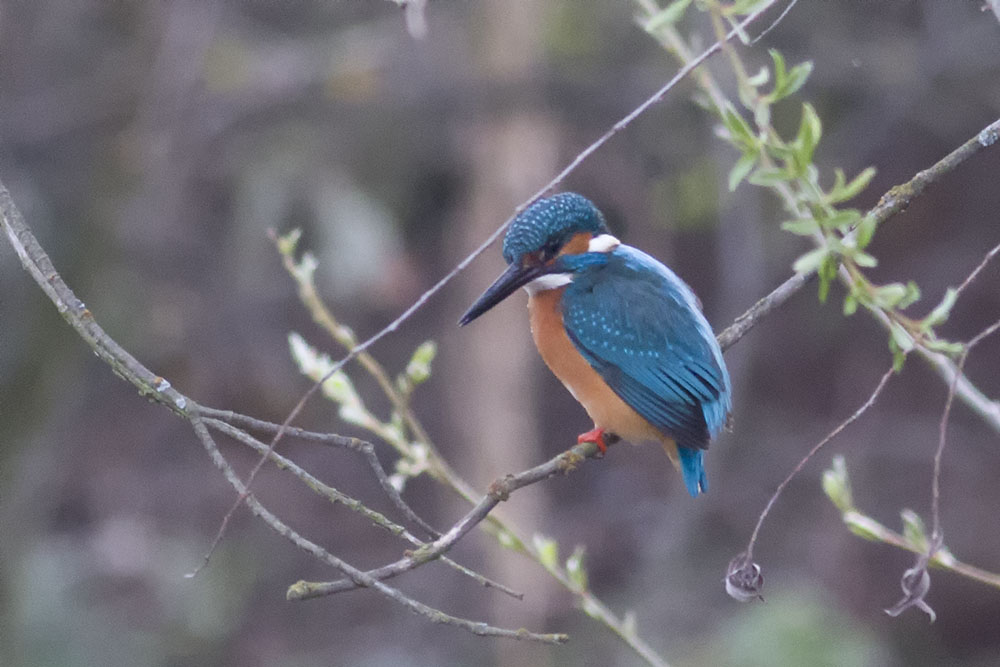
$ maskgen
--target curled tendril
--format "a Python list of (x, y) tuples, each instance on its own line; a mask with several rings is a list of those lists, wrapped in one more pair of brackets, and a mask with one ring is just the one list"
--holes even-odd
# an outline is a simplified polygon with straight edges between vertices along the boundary
[(734, 599), (741, 602), (747, 602), (755, 599), (764, 600), (761, 591), (764, 581), (760, 566), (752, 561), (751, 557), (744, 551), (732, 559), (729, 564), (725, 581), (726, 592)]
[(914, 567), (906, 570), (901, 579), (901, 587), (904, 594), (902, 599), (893, 606), (884, 610), (889, 616), (896, 617), (909, 608), (916, 607), (928, 615), (932, 624), (936, 619), (936, 612), (926, 603), (925, 598), (930, 588), (930, 578), (928, 567), (930, 560), (941, 546), (943, 541), (941, 534), (933, 536), (926, 553), (919, 554)]

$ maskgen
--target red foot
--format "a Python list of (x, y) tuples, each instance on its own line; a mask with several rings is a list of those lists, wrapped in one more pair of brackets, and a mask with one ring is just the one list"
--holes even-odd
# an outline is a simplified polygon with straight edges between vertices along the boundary
[(605, 429), (596, 426), (595, 428), (578, 436), (578, 444), (582, 444), (586, 442), (591, 442), (596, 443), (602, 455), (607, 452), (607, 443), (605, 440)]

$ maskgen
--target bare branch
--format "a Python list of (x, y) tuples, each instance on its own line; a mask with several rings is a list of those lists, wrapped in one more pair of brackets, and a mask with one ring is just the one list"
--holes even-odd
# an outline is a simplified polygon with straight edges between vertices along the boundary
[[(561, 473), (568, 474), (581, 462), (598, 454), (599, 450), (595, 443), (587, 442), (575, 446), (544, 463), (516, 474), (510, 474), (496, 480), (491, 484), (488, 491), (473, 508), (438, 539), (408, 554), (395, 562), (367, 573), (374, 578), (387, 578), (409, 571), (438, 558), (449, 550), (474, 527), (483, 521), (499, 503), (508, 499), (511, 493), (521, 488)], [(306, 599), (348, 590), (360, 586), (356, 580), (350, 579), (324, 584), (318, 588), (289, 591), (289, 599)]]
[[(358, 452), (364, 457), (383, 490), (397, 508), (411, 521), (422, 528), (435, 538), (441, 534), (431, 527), (412, 510), (392, 484), (385, 470), (378, 459), (373, 444), (359, 439), (340, 435), (311, 432), (290, 426), (286, 431), (290, 436), (318, 442)], [(280, 425), (232, 412), (200, 407), (200, 412), (203, 416), (211, 418), (206, 420), (209, 425), (214, 426), (254, 448), (260, 441), (237, 429), (233, 428), (228, 422), (242, 423), (246, 427), (270, 433), (278, 432)], [(260, 452), (274, 453), (266, 448)]]
[(717, 336), (720, 347), (725, 351), (737, 342), (761, 319), (770, 314), (784, 303), (815, 277), (815, 271), (807, 274), (795, 274), (789, 278), (767, 295), (759, 300), (744, 313), (735, 319), (733, 323)]
[[(270, 458), (279, 469), (285, 470), (296, 476), (308, 488), (335, 504), (341, 504), (362, 515), (374, 524), (418, 547), (423, 547), (425, 543), (413, 535), (403, 527), (382, 514), (369, 508), (360, 501), (324, 483), (289, 459), (275, 452), (270, 452)], [(267, 451), (267, 445), (245, 432), (219, 419), (207, 417), (203, 421), (207, 425), (247, 445), (258, 452)], [(444, 562), (451, 567), (473, 578), (485, 587), (495, 588), (517, 599), (523, 599), (523, 594), (513, 590), (447, 558), (442, 558)], [(409, 518), (413, 518), (422, 523), (396, 493), (396, 497)], [(362, 442), (363, 451), (374, 454), (370, 443)], [(375, 463), (384, 479), (385, 474), (376, 458)], [(321, 436), (325, 434), (311, 434)]]
[(300, 535), (263, 506), (249, 491), (218, 449), (203, 419), (194, 415), (191, 421), (196, 434), (213, 461), (236, 491), (250, 510), (271, 528), (300, 548), (339, 570), (359, 585), (373, 589), (410, 610), (434, 622), (456, 626), (480, 636), (493, 636), (529, 640), (552, 644), (563, 643), (569, 639), (565, 634), (539, 634), (522, 629), (512, 630), (490, 626), (486, 624), (452, 616), (417, 601), (373, 578)]

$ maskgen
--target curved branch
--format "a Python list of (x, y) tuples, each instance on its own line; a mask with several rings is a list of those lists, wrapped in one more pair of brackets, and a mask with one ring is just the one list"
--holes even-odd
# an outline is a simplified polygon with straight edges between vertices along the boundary
[(493, 636), (517, 639), (524, 639), (553, 644), (565, 643), (569, 637), (564, 634), (540, 634), (521, 629), (513, 630), (495, 627), (486, 624), (452, 616), (417, 601), (375, 579), (302, 536), (264, 507), (249, 491), (246, 486), (219, 451), (203, 419), (193, 415), (191, 422), (196, 434), (215, 464), (238, 493), (248, 508), (274, 530), (297, 546), (315, 557), (339, 570), (359, 585), (373, 589), (410, 610), (434, 622), (457, 626), (479, 636)]
[[(382, 579), (397, 576), (438, 558), (448, 551), (467, 533), (486, 518), (499, 503), (508, 499), (511, 493), (523, 487), (543, 480), (561, 473), (566, 474), (574, 470), (581, 461), (597, 456), (599, 449), (595, 443), (585, 441), (537, 466), (516, 474), (509, 474), (492, 482), (487, 492), (469, 512), (438, 539), (414, 551), (408, 553), (395, 562), (367, 572), (373, 579)], [(287, 594), (289, 599), (305, 599), (318, 597), (356, 588), (362, 585), (352, 578), (338, 581), (317, 584), (301, 583)]]

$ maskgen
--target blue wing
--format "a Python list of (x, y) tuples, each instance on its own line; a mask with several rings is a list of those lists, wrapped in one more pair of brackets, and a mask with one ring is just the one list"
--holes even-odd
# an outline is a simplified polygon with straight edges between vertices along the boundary
[(680, 449), (682, 469), (690, 490), (693, 480), (695, 491), (704, 477), (700, 452), (723, 427), (731, 407), (730, 382), (716, 339), (689, 287), (664, 265), (637, 249), (623, 245), (600, 257), (580, 254), (573, 280), (562, 297), (563, 320), (568, 334), (576, 347), (616, 394), (652, 424), (675, 440)]

